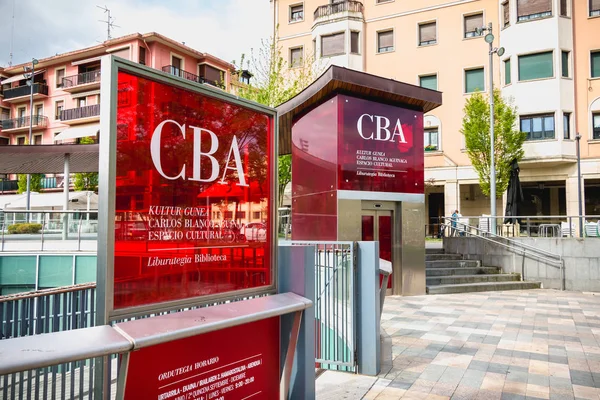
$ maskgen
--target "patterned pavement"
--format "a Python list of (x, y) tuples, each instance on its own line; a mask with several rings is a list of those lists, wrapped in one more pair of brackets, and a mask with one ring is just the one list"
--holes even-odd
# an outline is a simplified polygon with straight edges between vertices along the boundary
[[(381, 373), (363, 398), (380, 400), (391, 399), (600, 399), (600, 295), (550, 290), (527, 290), (410, 297), (386, 297), (382, 320), (382, 333), (386, 338), (384, 346), (392, 358), (385, 360)], [(338, 399), (351, 398), (340, 395)]]

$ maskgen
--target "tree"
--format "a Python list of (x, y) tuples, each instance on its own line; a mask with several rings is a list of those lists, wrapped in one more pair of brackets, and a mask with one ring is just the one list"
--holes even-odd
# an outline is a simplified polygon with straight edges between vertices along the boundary
[[(75, 176), (74, 187), (75, 191), (96, 191), (98, 187), (98, 173), (91, 172), (93, 173), (76, 173)], [(80, 144), (90, 144), (94, 143), (94, 139), (90, 137), (85, 137), (80, 140)]]
[[(294, 68), (290, 68), (282, 55), (282, 49), (278, 44), (278, 39), (275, 35), (267, 40), (261, 40), (261, 46), (256, 53), (253, 49), (248, 60), (243, 54), (238, 69), (249, 69), (254, 75), (252, 84), (241, 86), (238, 90), (238, 96), (272, 107), (276, 107), (294, 97), (314, 80), (318, 74), (320, 67), (314, 63), (314, 54), (297, 61)], [(279, 156), (278, 170), (279, 180), (279, 207), (282, 207), (284, 190), (291, 180), (291, 159), (290, 155)]]
[[(466, 150), (471, 163), (478, 174), (481, 190), (485, 195), (490, 196), (490, 180), (491, 162), (490, 139), (490, 113), (489, 96), (485, 97), (480, 91), (471, 95), (465, 105), (461, 132), (465, 137)], [(496, 174), (496, 193), (499, 198), (507, 189), (509, 183), (512, 160), (520, 161), (524, 155), (523, 146), (526, 134), (515, 128), (517, 124), (517, 111), (510, 101), (506, 101), (502, 96), (499, 89), (494, 90), (494, 101), (495, 133), (494, 137), (495, 151), (494, 157)]]
[[(44, 176), (43, 174), (31, 174), (30, 183), (30, 192), (39, 192), (43, 187), (42, 180)], [(27, 192), (27, 174), (18, 174), (18, 188), (17, 193), (20, 194)]]

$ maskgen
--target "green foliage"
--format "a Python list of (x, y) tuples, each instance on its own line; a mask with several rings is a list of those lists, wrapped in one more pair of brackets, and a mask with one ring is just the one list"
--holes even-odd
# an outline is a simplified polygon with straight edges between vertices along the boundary
[[(43, 187), (42, 182), (44, 175), (42, 174), (31, 174), (30, 187), (30, 192), (39, 192)], [(17, 193), (20, 194), (27, 192), (27, 174), (18, 174), (18, 188)]]
[(285, 155), (279, 156), (278, 170), (279, 182), (278, 180), (279, 192), (279, 207), (282, 207), (283, 203), (284, 193), (286, 187), (291, 181), (291, 155)]
[(9, 225), (7, 229), (9, 234), (36, 234), (41, 232), (42, 226), (41, 224), (33, 223), (19, 223), (17, 224)]
[[(484, 97), (482, 93), (478, 92), (471, 95), (465, 105), (461, 132), (465, 137), (466, 148), (469, 158), (479, 177), (480, 186), (483, 193), (489, 197), (490, 192), (491, 153), (490, 148), (490, 109), (489, 98)], [(512, 160), (520, 161), (524, 155), (523, 146), (526, 134), (516, 129), (518, 116), (516, 108), (511, 103), (504, 100), (498, 88), (494, 92), (495, 146), (496, 192), (498, 198), (508, 189)]]
[[(76, 173), (75, 176), (74, 187), (75, 191), (97, 191), (98, 185), (98, 173)], [(95, 140), (91, 137), (85, 137), (80, 139), (79, 144), (93, 144)]]

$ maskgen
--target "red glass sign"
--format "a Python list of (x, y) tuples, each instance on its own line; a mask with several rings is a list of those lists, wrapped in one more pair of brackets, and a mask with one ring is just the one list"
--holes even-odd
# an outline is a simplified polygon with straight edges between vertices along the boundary
[(114, 310), (272, 285), (271, 234), (269, 227), (272, 203), (270, 190), (271, 164), (272, 117), (267, 114), (205, 95), (121, 71), (118, 75), (116, 200), (114, 274)]
[(124, 396), (126, 400), (149, 399), (168, 400), (206, 400), (279, 399), (279, 318), (276, 317), (145, 348), (132, 352), (130, 356)]
[(347, 96), (338, 95), (340, 125), (338, 155), (338, 189), (343, 190), (351, 190), (419, 194), (424, 193), (423, 120), (423, 113), (412, 110)]

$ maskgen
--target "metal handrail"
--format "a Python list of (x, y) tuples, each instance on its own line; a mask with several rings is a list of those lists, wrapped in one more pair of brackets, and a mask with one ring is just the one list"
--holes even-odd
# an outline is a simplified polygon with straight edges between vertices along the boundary
[[(454, 229), (482, 240), (488, 241), (506, 248), (514, 252), (519, 252), (524, 257), (533, 258), (526, 251), (539, 254), (535, 259), (543, 261), (556, 267), (561, 270), (561, 290), (565, 290), (565, 277), (564, 262), (562, 255), (550, 252), (522, 243), (517, 240), (507, 238), (485, 230), (462, 223), (451, 217), (442, 217), (445, 222), (450, 221), (450, 224), (444, 223), (445, 228)], [(497, 240), (493, 240), (493, 238), (507, 241), (508, 245)], [(522, 272), (521, 277), (524, 281), (524, 266), (522, 266)], [(473, 235), (473, 230), (478, 233)], [(522, 249), (514, 249), (519, 246)], [(453, 222), (457, 225), (452, 226)], [(485, 235), (493, 237), (486, 237)]]

